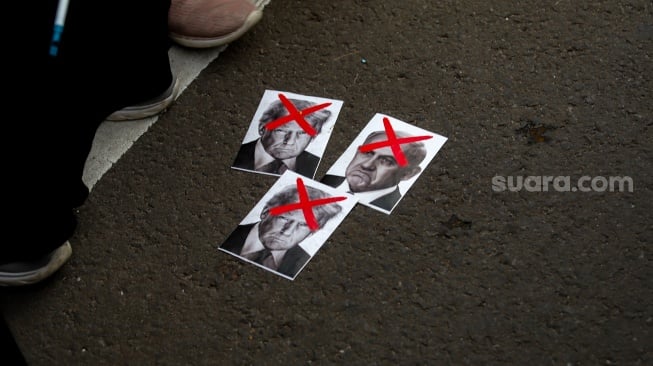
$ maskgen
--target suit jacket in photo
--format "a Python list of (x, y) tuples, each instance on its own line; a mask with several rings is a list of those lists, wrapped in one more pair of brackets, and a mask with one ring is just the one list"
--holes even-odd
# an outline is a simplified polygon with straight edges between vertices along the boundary
[[(292, 278), (294, 278), (296, 275), (310, 259), (310, 255), (297, 245), (286, 252), (277, 270), (276, 271)], [(240, 256), (241, 251), (250, 232), (255, 225), (255, 224), (239, 225), (230, 235), (221, 246), (221, 248)]]
[[(233, 166), (238, 168), (255, 171), (254, 165), (256, 145), (259, 139), (255, 140), (242, 145), (238, 153)], [(308, 177), (313, 178), (320, 160), (320, 158), (306, 151), (304, 151), (298, 155), (296, 159), (296, 167), (294, 171), (299, 174)]]
[[(391, 211), (392, 209), (401, 198), (401, 194), (397, 185), (397, 187), (393, 191), (387, 194), (377, 198), (369, 203), (369, 204), (388, 211)], [(341, 185), (345, 181), (345, 177), (333, 175), (325, 175), (320, 182), (335, 188)]]

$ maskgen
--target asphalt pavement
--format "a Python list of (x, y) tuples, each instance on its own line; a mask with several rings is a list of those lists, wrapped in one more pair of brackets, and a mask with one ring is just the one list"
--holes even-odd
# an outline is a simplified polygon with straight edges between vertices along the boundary
[[(643, 365), (653, 364), (652, 214), (653, 208), (653, 6), (650, 1), (523, 1), (339, 0), (275, 0), (266, 7), (264, 17), (253, 30), (212, 58), (168, 111), (159, 117), (96, 182), (88, 200), (79, 210), (79, 228), (71, 241), (74, 256), (56, 275), (37, 286), (0, 291), (0, 306), (30, 365), (289, 365), (314, 364), (379, 365)], [(216, 249), (276, 180), (272, 177), (235, 170), (230, 167), (264, 91), (277, 90), (345, 101), (316, 176), (322, 176), (376, 112), (385, 114), (449, 138), (391, 216), (357, 205), (294, 281), (270, 274)]]

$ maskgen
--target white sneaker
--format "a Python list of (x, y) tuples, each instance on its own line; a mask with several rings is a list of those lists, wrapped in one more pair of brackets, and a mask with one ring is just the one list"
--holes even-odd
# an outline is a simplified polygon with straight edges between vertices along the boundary
[(38, 260), (31, 262), (15, 262), (0, 265), (0, 286), (19, 286), (33, 284), (41, 281), (50, 276), (60, 268), (70, 257), (72, 253), (72, 249), (70, 244), (67, 240), (65, 243), (46, 256)]
[(114, 112), (109, 116), (106, 119), (110, 121), (126, 121), (142, 119), (154, 116), (164, 111), (178, 97), (180, 86), (177, 79), (173, 74), (173, 79), (171, 85), (161, 94), (151, 99), (135, 105), (127, 107)]

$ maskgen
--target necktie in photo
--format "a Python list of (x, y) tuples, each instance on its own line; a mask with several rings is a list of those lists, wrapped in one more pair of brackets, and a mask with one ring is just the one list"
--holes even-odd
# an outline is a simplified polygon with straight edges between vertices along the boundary
[(276, 270), (276, 265), (274, 261), (274, 257), (272, 255), (271, 251), (266, 248), (257, 252), (254, 252), (246, 257), (256, 263), (261, 264), (269, 268)]
[(275, 160), (265, 165), (258, 169), (260, 171), (270, 173), (279, 174), (283, 174), (288, 168), (281, 160), (277, 159), (275, 159)]

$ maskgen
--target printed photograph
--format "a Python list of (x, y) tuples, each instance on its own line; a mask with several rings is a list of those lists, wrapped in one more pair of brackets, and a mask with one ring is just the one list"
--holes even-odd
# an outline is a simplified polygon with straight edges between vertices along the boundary
[(287, 171), (292, 171), (309, 178), (313, 179), (343, 104), (340, 100), (329, 99), (271, 90), (266, 90), (255, 114), (232, 166), (235, 169), (270, 175), (280, 175)]
[(352, 195), (337, 191), (330, 187), (287, 170), (278, 180), (228, 237), (219, 247), (220, 250), (288, 279), (293, 280), (322, 246), (355, 205), (357, 200)]
[(447, 138), (383, 114), (376, 114), (347, 149), (327, 172), (321, 182), (342, 192), (353, 194), (358, 200), (362, 204), (385, 213), (390, 214), (444, 144)]

